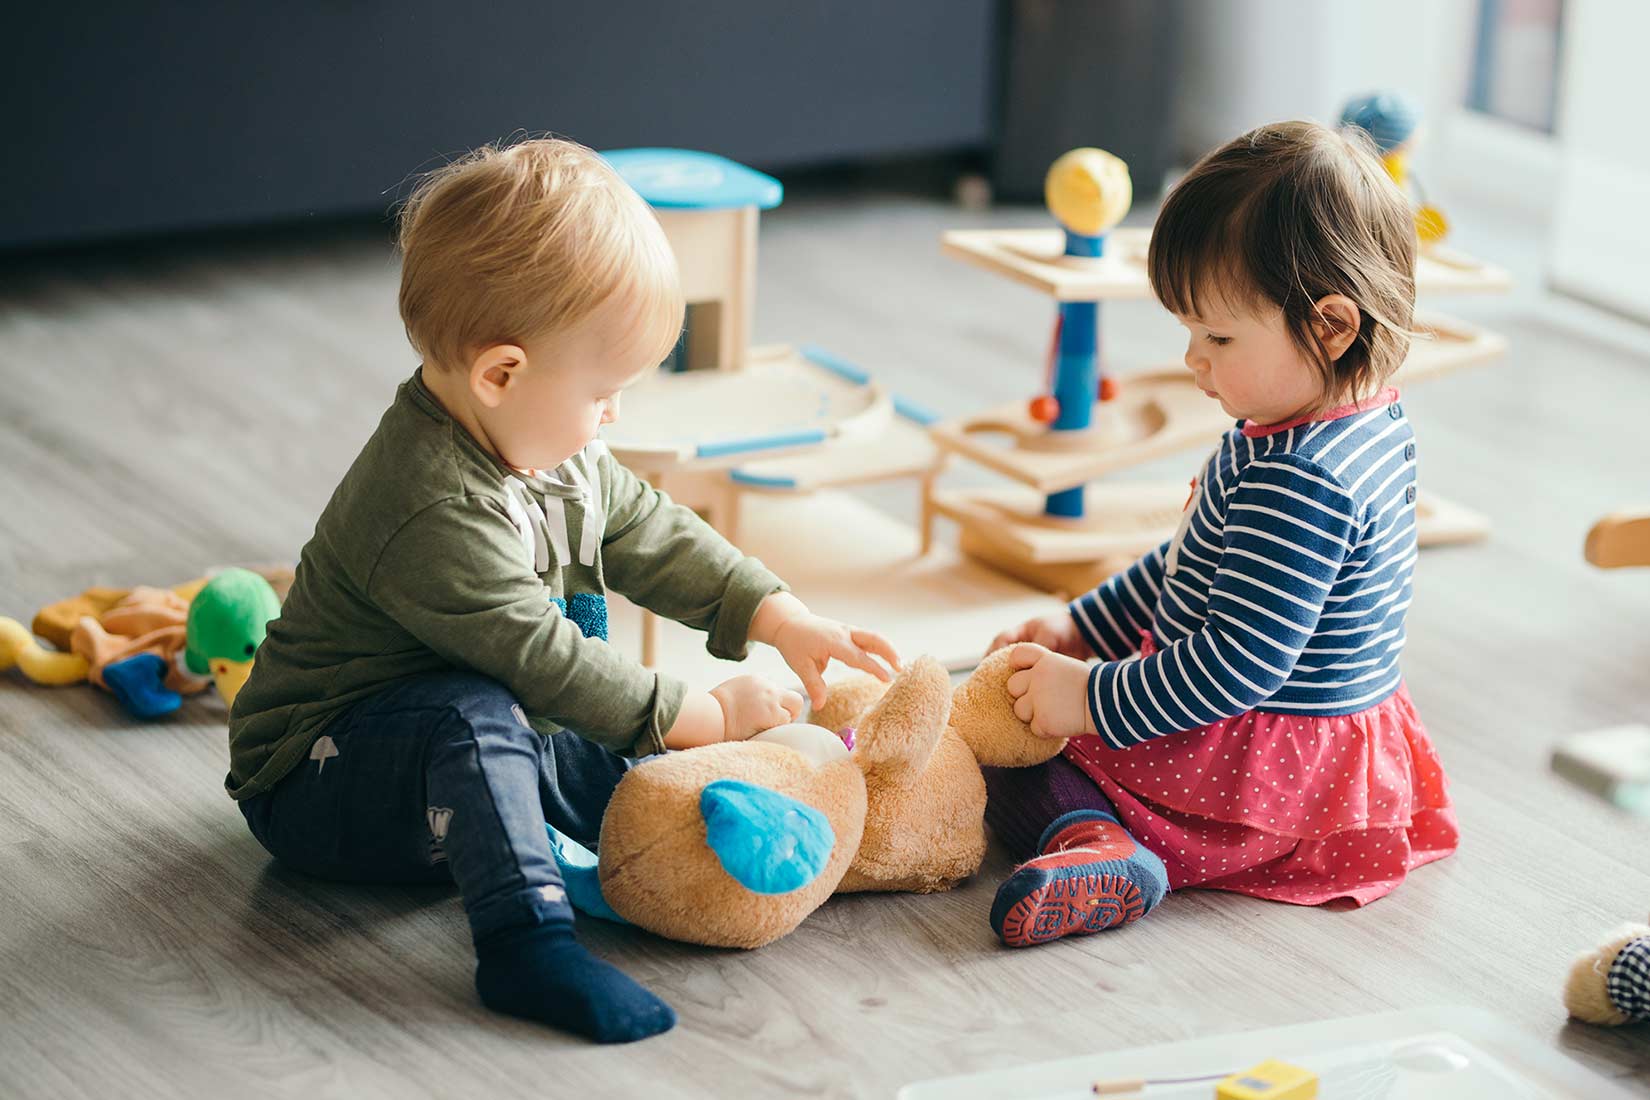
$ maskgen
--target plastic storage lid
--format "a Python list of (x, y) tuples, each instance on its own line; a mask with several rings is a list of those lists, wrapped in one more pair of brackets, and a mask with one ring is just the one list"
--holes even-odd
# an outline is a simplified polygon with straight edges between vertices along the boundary
[(706, 210), (754, 206), (770, 210), (783, 200), (783, 188), (779, 181), (721, 156), (698, 151), (666, 148), (638, 148), (607, 151), (601, 154), (650, 205), (659, 208), (698, 209)]

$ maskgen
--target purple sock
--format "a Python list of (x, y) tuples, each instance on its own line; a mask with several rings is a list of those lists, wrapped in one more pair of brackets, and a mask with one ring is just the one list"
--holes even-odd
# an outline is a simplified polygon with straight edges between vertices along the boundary
[(1049, 823), (1075, 810), (1097, 810), (1116, 818), (1115, 807), (1089, 776), (1062, 756), (1057, 756), (1043, 764), (1028, 768), (982, 768), (987, 788), (986, 822), (1018, 863), (1038, 854), (1037, 845)]

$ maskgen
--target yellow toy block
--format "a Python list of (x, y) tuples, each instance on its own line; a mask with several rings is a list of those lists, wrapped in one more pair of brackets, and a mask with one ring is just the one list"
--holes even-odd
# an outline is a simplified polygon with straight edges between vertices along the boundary
[(1220, 1082), (1216, 1090), (1217, 1100), (1315, 1100), (1318, 1096), (1318, 1076), (1311, 1071), (1276, 1060), (1268, 1060), (1249, 1069), (1233, 1075)]

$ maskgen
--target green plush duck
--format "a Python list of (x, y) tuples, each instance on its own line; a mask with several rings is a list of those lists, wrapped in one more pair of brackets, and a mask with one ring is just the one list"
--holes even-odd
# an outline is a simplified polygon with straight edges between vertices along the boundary
[(210, 579), (193, 599), (187, 615), (185, 660), (189, 670), (200, 676), (211, 675), (226, 706), (232, 707), (235, 697), (250, 675), (257, 648), (265, 639), (268, 622), (279, 614), (279, 601), (272, 587), (262, 576), (248, 570), (236, 568), (223, 571)]

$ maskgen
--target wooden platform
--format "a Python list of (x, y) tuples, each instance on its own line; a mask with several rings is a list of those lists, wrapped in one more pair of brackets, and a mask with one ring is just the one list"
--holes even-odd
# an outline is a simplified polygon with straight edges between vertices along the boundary
[[(1150, 230), (1139, 228), (1116, 229), (1107, 237), (1105, 254), (1097, 260), (1064, 257), (1065, 233), (1058, 228), (949, 230), (942, 234), (942, 250), (950, 256), (1063, 301), (1139, 299), (1152, 296), (1145, 266)], [(1448, 248), (1437, 248), (1419, 255), (1416, 274), (1417, 295), (1506, 292), (1512, 284), (1505, 270)]]
[[(1168, 366), (1122, 378), (1119, 399), (1100, 407), (1100, 426), (1086, 433), (1054, 433), (1032, 420), (1021, 403), (933, 428), (936, 444), (1035, 490), (933, 490), (927, 494), (927, 513), (948, 518), (960, 525), (964, 552), (1023, 582), (1051, 592), (1074, 594), (1088, 589), (1169, 537), (1178, 521), (1186, 490), (1183, 484), (1118, 483), (1096, 479), (1163, 455), (1214, 443), (1233, 423), (1220, 407), (1198, 390), (1183, 367)], [(1477, 326), (1437, 313), (1418, 314), (1411, 352), (1393, 383), (1402, 386), (1425, 382), (1466, 367), (1492, 362), (1505, 352), (1506, 340)], [(1418, 540), (1423, 548), (1474, 542), (1489, 536), (1489, 519), (1463, 506), (1424, 492), (1417, 505)], [(1077, 485), (1085, 484), (1087, 516), (1073, 521), (1043, 514), (1043, 495)]]
[(963, 457), (1045, 494), (1063, 490), (1162, 456), (1197, 447), (1210, 446), (1230, 422), (1218, 404), (1196, 387), (1189, 370), (1168, 367), (1132, 373), (1121, 378), (1117, 399), (1096, 406), (1094, 426), (1084, 431), (1055, 432), (1030, 417), (1026, 402), (1019, 401), (979, 414), (933, 426), (934, 441), (944, 450)]
[(728, 470), (727, 476), (739, 491), (754, 493), (803, 493), (823, 489), (842, 488), (901, 478), (923, 478), (936, 471), (944, 459), (926, 427), (896, 414), (873, 438), (835, 441), (812, 450), (772, 458), (749, 461)]
[(1420, 492), (1416, 500), (1417, 539), (1421, 549), (1475, 543), (1488, 538), (1491, 532), (1491, 521), (1482, 513), (1432, 492)]
[(1460, 369), (1492, 363), (1505, 353), (1507, 342), (1502, 335), (1434, 310), (1417, 309), (1414, 323), (1416, 336), (1412, 338), (1409, 353), (1391, 383), (1400, 387), (1429, 380)]
[(1187, 493), (1185, 484), (1099, 482), (1085, 487), (1086, 518), (1071, 521), (1043, 514), (1043, 497), (1017, 489), (937, 490), (933, 495), (933, 510), (958, 524), (963, 551), (1024, 583), (1070, 598), (1090, 589), (1157, 546), (1174, 531)]
[(803, 452), (834, 441), (866, 441), (881, 435), (894, 416), (893, 400), (882, 385), (871, 379), (842, 372), (786, 345), (753, 349), (749, 364), (734, 370), (656, 371), (624, 393), (620, 421), (604, 429), (602, 436), (617, 459), (637, 471), (654, 477), (683, 470), (725, 469), (764, 456)]
[[(1188, 491), (1185, 484), (1138, 482), (1098, 482), (1085, 487), (1086, 517), (1074, 521), (1044, 514), (1042, 496), (1019, 489), (936, 490), (931, 497), (932, 512), (959, 525), (963, 552), (1023, 583), (1070, 598), (1092, 588), (1172, 536)], [(1490, 533), (1490, 521), (1478, 512), (1432, 493), (1421, 493), (1416, 502), (1417, 541), (1421, 548), (1460, 545), (1484, 540)]]
[[(1119, 395), (1113, 401), (1097, 405), (1095, 426), (1084, 432), (1055, 432), (1031, 418), (1025, 402), (1016, 402), (982, 413), (935, 425), (931, 431), (937, 445), (1046, 495), (1180, 451), (1213, 445), (1220, 434), (1232, 427), (1232, 418), (1196, 386), (1184, 366), (1163, 366), (1119, 375)], [(1505, 351), (1506, 340), (1477, 326), (1433, 312), (1417, 316), (1417, 339), (1393, 383), (1403, 386), (1425, 381), (1465, 367), (1492, 362)]]

